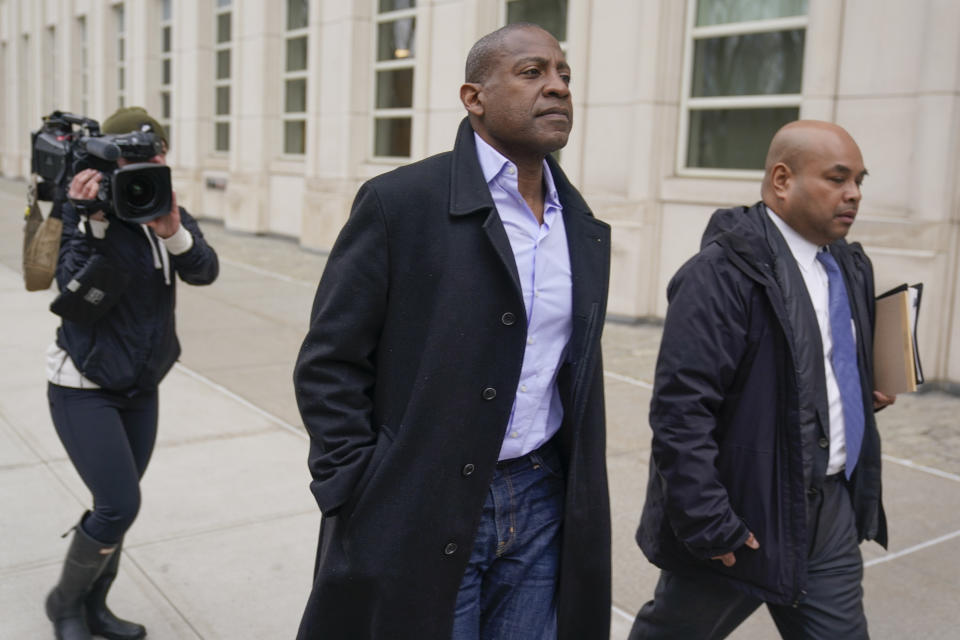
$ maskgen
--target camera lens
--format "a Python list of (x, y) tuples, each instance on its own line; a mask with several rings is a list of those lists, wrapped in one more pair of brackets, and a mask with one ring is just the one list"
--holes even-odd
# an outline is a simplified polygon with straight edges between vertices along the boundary
[(137, 176), (126, 185), (123, 196), (124, 201), (128, 203), (131, 208), (136, 209), (143, 209), (151, 206), (156, 198), (157, 190), (157, 186), (154, 181), (148, 176)]
[(141, 223), (146, 223), (169, 212), (172, 204), (172, 192), (169, 167), (151, 163), (137, 163), (117, 169), (114, 173), (112, 181), (113, 205), (114, 213), (121, 219)]

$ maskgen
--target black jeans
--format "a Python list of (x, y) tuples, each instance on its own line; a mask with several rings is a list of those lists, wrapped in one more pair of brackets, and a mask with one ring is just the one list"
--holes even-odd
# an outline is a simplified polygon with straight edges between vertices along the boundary
[(80, 476), (93, 495), (94, 509), (80, 524), (87, 534), (101, 543), (112, 544), (120, 541), (135, 519), (140, 506), (139, 481), (145, 471), (153, 450), (157, 434), (158, 400), (157, 391), (141, 393), (130, 397), (103, 389), (79, 389), (64, 387), (49, 383), (48, 396), (52, 418), (59, 437)]

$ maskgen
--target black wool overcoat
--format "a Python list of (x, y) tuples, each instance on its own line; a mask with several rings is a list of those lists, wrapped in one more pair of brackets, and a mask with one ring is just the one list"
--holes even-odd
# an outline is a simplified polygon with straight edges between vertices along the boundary
[[(513, 252), (480, 170), (472, 128), (463, 120), (453, 150), (386, 173), (363, 184), (333, 249), (317, 290), (309, 328), (294, 371), (296, 397), (310, 440), (311, 489), (323, 514), (313, 588), (300, 626), (299, 639), (445, 640), (451, 634), (454, 605), (513, 404), (526, 341), (526, 316)], [(559, 589), (560, 639), (580, 640), (609, 637), (610, 596), (610, 519), (605, 457), (603, 386), (600, 340), (606, 309), (610, 248), (609, 226), (597, 220), (552, 159), (548, 159), (563, 207), (573, 283), (573, 334), (558, 378), (566, 415), (558, 438), (566, 466), (567, 485)]]

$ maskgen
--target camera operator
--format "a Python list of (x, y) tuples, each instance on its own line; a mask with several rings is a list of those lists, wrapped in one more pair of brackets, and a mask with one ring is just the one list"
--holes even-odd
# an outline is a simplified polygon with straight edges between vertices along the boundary
[[(86, 169), (73, 176), (63, 209), (63, 234), (56, 276), (61, 292), (75, 287), (79, 272), (96, 256), (106, 260), (111, 271), (124, 274), (125, 288), (105, 314), (91, 324), (64, 319), (47, 354), (48, 396), (52, 418), (58, 434), (77, 471), (93, 495), (93, 510), (85, 512), (75, 528), (59, 582), (46, 599), (46, 612), (55, 627), (57, 639), (88, 640), (92, 634), (115, 639), (144, 638), (144, 626), (116, 618), (106, 606), (106, 595), (117, 574), (123, 538), (136, 517), (140, 504), (139, 481), (145, 471), (155, 443), (158, 414), (158, 384), (181, 353), (174, 325), (175, 275), (191, 285), (211, 284), (218, 275), (218, 260), (193, 217), (174, 202), (169, 212), (141, 225), (92, 208), (104, 176), (96, 169)], [(167, 141), (163, 127), (139, 106), (120, 109), (103, 123), (103, 133), (153, 132), (163, 143), (162, 152), (148, 161), (164, 165)], [(116, 163), (122, 168), (128, 161), (120, 157)]]

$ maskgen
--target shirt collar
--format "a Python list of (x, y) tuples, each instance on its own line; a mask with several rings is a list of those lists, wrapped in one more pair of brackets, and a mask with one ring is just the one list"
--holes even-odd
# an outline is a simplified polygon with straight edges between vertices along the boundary
[(821, 250), (821, 247), (804, 238), (771, 209), (765, 205), (766, 212), (781, 233), (799, 266), (806, 271), (813, 268), (816, 258), (817, 253)]
[[(505, 176), (516, 191), (517, 180), (515, 164), (503, 155), (474, 132), (478, 159), (485, 180), (489, 187), (498, 177)], [(543, 171), (545, 187), (545, 206), (551, 206), (562, 209), (554, 180), (548, 164), (544, 159), (543, 164)], [(513, 174), (508, 173), (512, 168)]]

